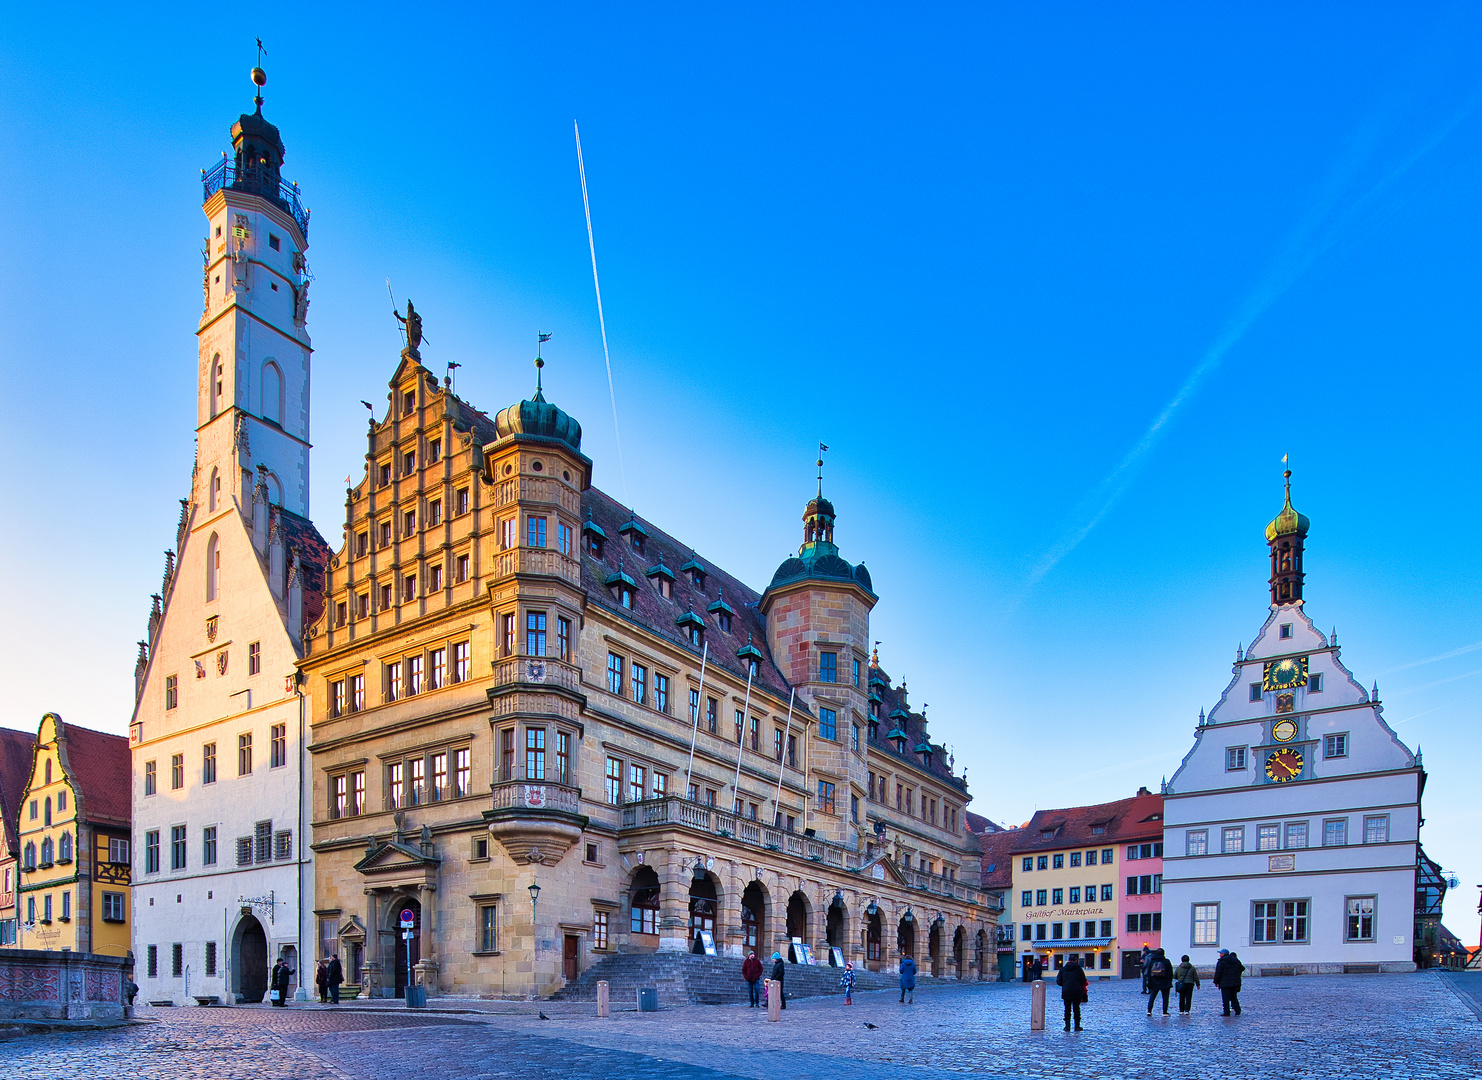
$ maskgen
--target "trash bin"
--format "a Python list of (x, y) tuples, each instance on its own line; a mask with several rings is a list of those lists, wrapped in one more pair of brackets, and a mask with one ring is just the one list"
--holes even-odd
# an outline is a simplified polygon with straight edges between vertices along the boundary
[(638, 1011), (643, 1012), (658, 1012), (657, 988), (639, 988), (638, 993)]
[(406, 1006), (409, 1008), (425, 1008), (427, 1003), (427, 993), (425, 987), (421, 986), (410, 986), (406, 988)]

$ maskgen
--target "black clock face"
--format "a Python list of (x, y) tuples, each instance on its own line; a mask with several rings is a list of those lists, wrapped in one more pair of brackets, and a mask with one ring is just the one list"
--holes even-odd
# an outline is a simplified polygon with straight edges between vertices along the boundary
[(1268, 691), (1287, 690), (1306, 685), (1308, 674), (1308, 657), (1288, 657), (1279, 660), (1267, 662), (1264, 667), (1263, 690)]

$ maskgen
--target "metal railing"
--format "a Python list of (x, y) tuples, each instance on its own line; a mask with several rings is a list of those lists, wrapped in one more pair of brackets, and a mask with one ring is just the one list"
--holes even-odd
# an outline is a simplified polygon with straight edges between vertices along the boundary
[(496, 811), (525, 809), (536, 810), (550, 810), (575, 815), (580, 815), (580, 788), (547, 781), (529, 781), (524, 779), (500, 782), (493, 785), (493, 798), (492, 809)]
[(298, 186), (281, 180), (276, 174), (261, 168), (237, 169), (233, 161), (224, 158), (210, 169), (202, 171), (204, 200), (208, 200), (217, 192), (226, 188), (261, 195), (274, 202), (290, 214), (306, 239), (310, 213), (301, 202)]

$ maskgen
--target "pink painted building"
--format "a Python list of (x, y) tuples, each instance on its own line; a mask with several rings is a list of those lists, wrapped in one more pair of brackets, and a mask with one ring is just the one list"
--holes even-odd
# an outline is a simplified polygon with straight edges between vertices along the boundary
[[(1122, 865), (1119, 905), (1121, 972), (1122, 978), (1140, 978), (1140, 958), (1143, 947), (1158, 949), (1162, 941), (1163, 818), (1163, 796), (1141, 788), (1120, 819), (1116, 839), (1121, 849)], [(1173, 956), (1173, 963), (1177, 965), (1179, 957)]]

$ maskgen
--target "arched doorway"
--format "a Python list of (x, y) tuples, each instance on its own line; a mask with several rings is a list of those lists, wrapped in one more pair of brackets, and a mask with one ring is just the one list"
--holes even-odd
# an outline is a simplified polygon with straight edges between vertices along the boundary
[(689, 915), (689, 935), (691, 943), (691, 951), (703, 953), (704, 949), (700, 936), (702, 932), (709, 933), (714, 941), (718, 900), (715, 880), (709, 873), (702, 870), (692, 881), (689, 893), (688, 909)]
[[(830, 949), (837, 948), (844, 951), (847, 947), (845, 928), (847, 924), (847, 913), (842, 895), (836, 895), (826, 911), (826, 942)], [(834, 965), (834, 957), (831, 950), (829, 956), (829, 964)]]
[(936, 920), (931, 923), (928, 941), (928, 955), (930, 963), (930, 969), (932, 977), (941, 977), (943, 966), (943, 924), (940, 920)]
[[(388, 918), (396, 933), (395, 942), (395, 996), (403, 998), (411, 977), (411, 970), (420, 960), (420, 929), (421, 915), (419, 901), (409, 898), (401, 898), (389, 905)], [(413, 915), (412, 935), (409, 942), (404, 936), (400, 925), (401, 913), (409, 909)]]
[(266, 995), (269, 969), (267, 954), (267, 939), (263, 927), (254, 915), (244, 914), (239, 921), (234, 937), (232, 949), (232, 965), (234, 989), (243, 1003), (260, 1003)]
[(743, 945), (745, 949), (761, 948), (766, 935), (765, 918), (767, 899), (765, 888), (757, 881), (753, 880), (746, 887), (742, 895), (741, 912), (743, 935)]
[(915, 936), (915, 924), (913, 915), (909, 910), (902, 917), (898, 925), (898, 951), (901, 956), (910, 956), (914, 959), (916, 951)]
[(966, 951), (967, 933), (964, 927), (958, 926), (953, 938), (953, 953), (954, 975), (959, 980), (966, 977)]
[(986, 962), (987, 958), (987, 935), (985, 930), (980, 929), (975, 936), (975, 957), (978, 981), (987, 980)]
[(808, 944), (809, 905), (806, 896), (800, 891), (795, 891), (789, 898), (787, 909), (787, 923), (786, 930), (789, 940)]
[(876, 910), (867, 912), (864, 930), (864, 942), (866, 963), (870, 970), (879, 971), (882, 966), (882, 924), (880, 912)]
[(631, 944), (641, 949), (656, 949), (658, 944), (658, 922), (660, 906), (660, 883), (656, 872), (650, 867), (645, 865), (638, 868), (634, 873), (630, 887), (630, 924)]

